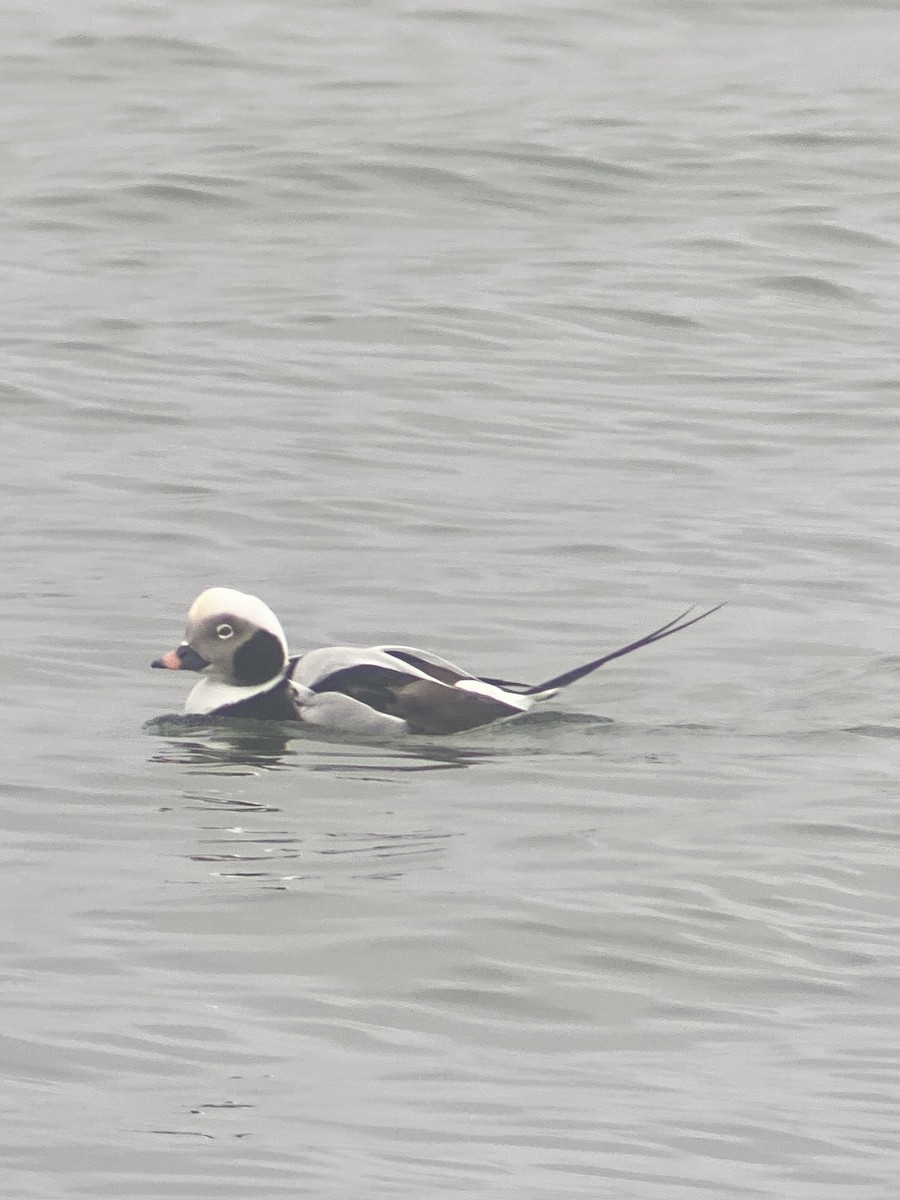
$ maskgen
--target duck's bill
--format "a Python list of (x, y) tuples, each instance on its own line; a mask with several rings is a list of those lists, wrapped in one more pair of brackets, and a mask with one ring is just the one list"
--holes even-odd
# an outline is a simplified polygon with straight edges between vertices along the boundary
[(204, 671), (209, 665), (209, 661), (205, 660), (188, 645), (183, 643), (176, 648), (167, 652), (150, 664), (152, 668), (175, 670)]

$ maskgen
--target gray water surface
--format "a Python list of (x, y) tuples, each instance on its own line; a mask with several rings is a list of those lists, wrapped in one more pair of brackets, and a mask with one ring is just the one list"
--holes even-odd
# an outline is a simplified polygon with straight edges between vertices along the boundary
[[(13, 1198), (430, 1200), (434, 1197), (623, 1200), (894, 1200), (900, 1168), (897, 803), (900, 685), (897, 453), (900, 13), (879, 3), (511, 4), (90, 3), (7, 12), (0, 47), (3, 259), (3, 637), (1, 1195)], [(364, 747), (266, 727), (187, 727), (177, 721), (186, 681), (148, 668), (181, 634), (187, 604), (212, 583), (257, 592), (280, 614), (295, 650), (332, 643), (418, 643), (485, 674), (540, 680), (643, 634), (693, 603), (729, 605), (694, 629), (613, 664), (525, 720), (443, 739)]]

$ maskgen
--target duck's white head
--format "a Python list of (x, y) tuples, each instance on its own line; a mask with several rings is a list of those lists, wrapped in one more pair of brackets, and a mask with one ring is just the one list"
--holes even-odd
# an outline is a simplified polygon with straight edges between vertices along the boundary
[(188, 614), (184, 642), (152, 663), (152, 667), (201, 672), (216, 681), (239, 687), (256, 687), (276, 678), (284, 671), (288, 657), (287, 642), (281, 625), (274, 613), (257, 597), (228, 588), (216, 587), (203, 591), (192, 604)]

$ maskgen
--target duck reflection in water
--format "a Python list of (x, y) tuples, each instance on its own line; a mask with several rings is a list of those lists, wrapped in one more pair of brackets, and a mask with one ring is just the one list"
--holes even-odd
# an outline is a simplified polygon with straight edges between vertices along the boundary
[[(495, 754), (490, 748), (403, 744), (376, 742), (362, 746), (348, 747), (345, 739), (319, 733), (314, 738), (284, 723), (174, 714), (150, 720), (145, 726), (146, 731), (164, 739), (164, 745), (151, 755), (148, 761), (192, 767), (200, 773), (212, 772), (222, 775), (246, 775), (261, 771), (275, 771), (299, 767), (311, 772), (373, 772), (403, 773), (461, 769)], [(358, 763), (348, 762), (348, 749), (355, 749), (367, 759)], [(315, 756), (303, 753), (305, 747), (315, 750)], [(329, 744), (342, 747), (340, 751), (327, 749)]]

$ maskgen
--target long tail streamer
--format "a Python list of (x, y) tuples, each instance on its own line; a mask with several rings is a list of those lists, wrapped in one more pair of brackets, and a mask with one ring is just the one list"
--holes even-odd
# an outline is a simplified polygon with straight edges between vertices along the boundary
[(665, 625), (635, 641), (588, 663), (570, 670), (560, 675), (528, 688), (524, 693), (531, 695), (562, 688), (589, 674), (611, 661), (687, 628), (724, 607), (724, 602), (687, 620), (683, 619), (695, 610), (693, 606)]

